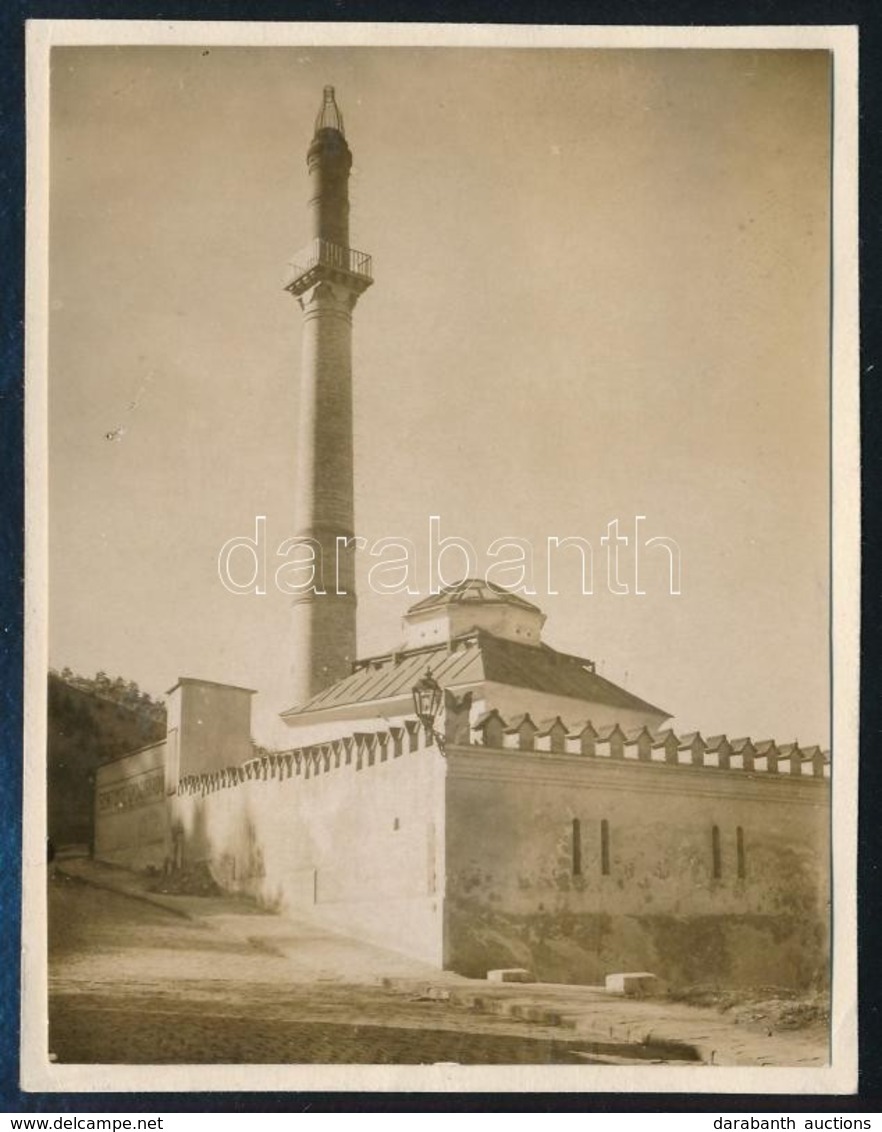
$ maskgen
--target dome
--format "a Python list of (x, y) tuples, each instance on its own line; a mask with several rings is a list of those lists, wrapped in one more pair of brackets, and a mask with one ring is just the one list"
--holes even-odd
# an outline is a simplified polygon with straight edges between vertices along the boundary
[(539, 645), (545, 616), (538, 607), (523, 597), (496, 584), (479, 578), (466, 578), (422, 599), (409, 608), (404, 618), (405, 643), (407, 647), (417, 647), (452, 638), (479, 628), (505, 639), (515, 640), (526, 644)]
[(438, 594), (432, 594), (411, 606), (407, 611), (408, 615), (453, 604), (476, 603), (506, 603), (538, 612), (538, 607), (520, 596), (494, 583), (478, 578), (467, 578), (456, 583), (443, 587)]

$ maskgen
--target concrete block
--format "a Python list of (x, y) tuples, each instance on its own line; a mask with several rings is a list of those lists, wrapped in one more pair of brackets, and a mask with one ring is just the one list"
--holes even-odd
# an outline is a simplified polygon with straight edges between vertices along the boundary
[(487, 981), (505, 983), (530, 983), (534, 981), (534, 975), (529, 971), (522, 968), (512, 968), (510, 969), (501, 969), (491, 970), (487, 972)]
[(655, 975), (647, 972), (629, 972), (627, 973), (616, 973), (607, 975), (605, 979), (605, 989), (607, 993), (638, 997), (642, 997), (658, 993), (661, 984)]

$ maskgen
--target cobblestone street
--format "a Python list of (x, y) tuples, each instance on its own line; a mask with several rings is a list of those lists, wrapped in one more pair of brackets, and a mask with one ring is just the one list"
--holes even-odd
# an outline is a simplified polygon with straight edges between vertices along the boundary
[(418, 1002), (413, 994), (373, 985), (345, 985), (329, 974), (313, 984), (282, 981), (286, 956), (257, 940), (239, 942), (156, 907), (58, 875), (50, 887), (51, 974), (50, 991), (50, 1051), (59, 1062), (116, 1063), (319, 1063), (414, 1064), (444, 1061), (491, 1064), (580, 1062), (572, 1035), (542, 1028), (524, 1036), (525, 1025), (491, 1017), (470, 1018), (468, 1011), (442, 1001)]
[[(623, 1064), (709, 1060), (685, 1039), (698, 1038), (713, 1045), (715, 1064), (823, 1064), (825, 1054), (817, 1035), (761, 1036), (716, 1018), (711, 1011), (669, 1004), (615, 1001), (589, 988), (540, 985), (497, 987), (433, 969), (412, 960), (263, 913), (248, 904), (221, 898), (195, 898), (138, 896), (132, 874), (101, 873), (93, 864), (91, 882), (57, 871), (49, 886), (50, 953), (49, 1052), (58, 1063), (129, 1064), (318, 1064)], [(132, 888), (128, 895), (113, 886)]]
[(180, 1064), (215, 1063), (266, 1064), (431, 1064), (441, 1062), (467, 1064), (570, 1064), (591, 1060), (572, 1051), (580, 1043), (453, 1030), (268, 1020), (207, 1012), (201, 1015), (183, 1014), (180, 1008), (165, 1012), (155, 1009), (123, 1008), (95, 997), (86, 1004), (58, 1003), (52, 1026), (58, 1061), (81, 1061), (91, 1063), (157, 1063)]

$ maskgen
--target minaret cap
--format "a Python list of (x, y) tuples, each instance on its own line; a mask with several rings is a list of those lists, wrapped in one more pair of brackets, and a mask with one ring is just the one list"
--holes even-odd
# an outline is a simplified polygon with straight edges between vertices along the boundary
[(326, 85), (324, 89), (323, 102), (315, 122), (315, 134), (325, 129), (331, 129), (335, 130), (345, 137), (343, 118), (335, 100), (335, 91), (333, 85)]

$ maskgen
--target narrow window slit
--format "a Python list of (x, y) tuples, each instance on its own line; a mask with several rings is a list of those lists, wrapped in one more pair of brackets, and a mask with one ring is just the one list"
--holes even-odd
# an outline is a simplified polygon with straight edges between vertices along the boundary
[(600, 832), (601, 836), (601, 873), (605, 876), (610, 874), (609, 830), (609, 824), (607, 819), (603, 819), (601, 822)]
[(581, 876), (582, 870), (581, 825), (579, 819), (574, 818), (572, 822), (572, 872), (574, 876)]

